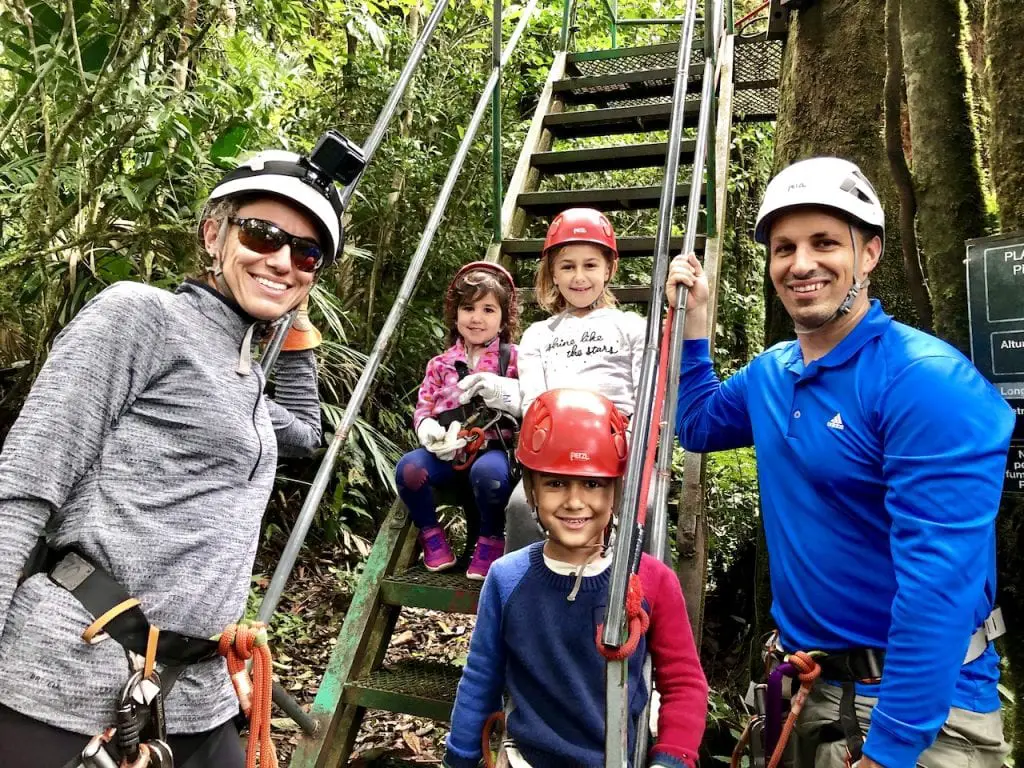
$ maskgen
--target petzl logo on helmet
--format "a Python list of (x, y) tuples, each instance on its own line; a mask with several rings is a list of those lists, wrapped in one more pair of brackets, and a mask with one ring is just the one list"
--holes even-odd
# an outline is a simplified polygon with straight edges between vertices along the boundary
[(575, 227), (571, 230), (573, 234), (587, 234), (587, 228), (585, 227)]
[(590, 461), (590, 457), (588, 453), (583, 451), (571, 451), (569, 455), (570, 461), (579, 461), (588, 462)]
[(788, 192), (792, 191), (796, 189), (803, 189), (807, 186), (802, 182), (798, 182), (792, 184), (788, 186), (786, 191)]

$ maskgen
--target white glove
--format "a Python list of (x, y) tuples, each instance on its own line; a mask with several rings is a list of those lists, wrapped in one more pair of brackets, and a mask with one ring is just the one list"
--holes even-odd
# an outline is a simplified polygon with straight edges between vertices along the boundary
[(442, 461), (452, 461), (458, 451), (464, 447), (467, 443), (466, 439), (458, 436), (461, 430), (461, 423), (457, 421), (453, 421), (442, 439), (427, 448), (432, 452)]
[(479, 395), (488, 407), (504, 411), (517, 418), (521, 415), (521, 395), (519, 381), (513, 378), (503, 377), (493, 373), (483, 372), (470, 375), (458, 381), (458, 385), (463, 391), (458, 401), (463, 404), (469, 403), (473, 397)]
[(445, 439), (445, 431), (438, 421), (432, 418), (427, 418), (422, 420), (417, 428), (416, 433), (421, 445), (429, 450), (433, 450), (431, 446)]

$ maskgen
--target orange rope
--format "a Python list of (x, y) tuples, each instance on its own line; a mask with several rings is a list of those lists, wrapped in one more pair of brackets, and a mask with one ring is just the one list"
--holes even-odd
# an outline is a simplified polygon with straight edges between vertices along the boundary
[(787, 656), (786, 661), (792, 664), (800, 671), (799, 678), (801, 682), (800, 688), (792, 700), (790, 706), (790, 711), (770, 760), (768, 768), (777, 768), (782, 759), (785, 749), (808, 695), (821, 672), (820, 665), (808, 654), (802, 651), (798, 651)]
[[(220, 637), (218, 652), (226, 658), (229, 672), (242, 708), (250, 721), (246, 768), (256, 768), (257, 756), (262, 757), (261, 764), (267, 768), (277, 768), (277, 758), (270, 735), (272, 686), (272, 661), (268, 643), (267, 625), (259, 622), (242, 621), (227, 627)], [(246, 661), (253, 658), (253, 675), (251, 681), (246, 670)]]
[[(791, 702), (789, 713), (769, 762), (768, 768), (778, 768), (793, 730), (807, 698), (821, 672), (820, 666), (809, 654), (799, 651), (787, 656), (786, 660), (798, 669), (801, 686)], [(756, 718), (752, 718), (743, 731), (731, 758), (731, 768), (739, 768), (743, 752), (749, 741), (752, 726)]]
[(639, 574), (631, 574), (626, 599), (626, 616), (629, 628), (629, 632), (626, 642), (618, 648), (610, 648), (601, 641), (604, 627), (603, 623), (598, 626), (596, 634), (596, 642), (598, 650), (607, 661), (621, 661), (632, 656), (636, 649), (640, 640), (649, 628), (650, 619), (642, 604), (643, 596)]
[(495, 768), (496, 764), (496, 760), (494, 755), (491, 750), (491, 736), (494, 728), (499, 722), (504, 729), (505, 721), (505, 715), (503, 711), (499, 711), (491, 714), (486, 721), (482, 730), (481, 744), (482, 752), (485, 768)]

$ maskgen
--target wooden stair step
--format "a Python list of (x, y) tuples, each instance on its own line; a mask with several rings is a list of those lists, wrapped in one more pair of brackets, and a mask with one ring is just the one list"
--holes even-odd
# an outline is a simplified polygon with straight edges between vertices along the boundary
[[(516, 259), (540, 259), (544, 240), (539, 238), (511, 239), (503, 241), (502, 248), (503, 254)], [(620, 258), (653, 257), (654, 253), (655, 238), (642, 236), (617, 237), (618, 250)], [(684, 237), (680, 236), (670, 238), (669, 251), (673, 255), (679, 252), (683, 246)], [(697, 253), (703, 253), (706, 239), (704, 235), (697, 235), (695, 249)]]
[[(629, 145), (534, 153), (531, 157), (531, 165), (546, 174), (554, 175), (598, 171), (605, 171), (664, 166), (668, 147), (668, 142), (650, 142)], [(684, 140), (680, 147), (680, 164), (692, 163), (695, 150), (695, 140)]]
[[(610, 101), (624, 101), (672, 96), (677, 68), (673, 67), (646, 69), (588, 76), (569, 77), (555, 82), (552, 89), (566, 104), (578, 104), (603, 103)], [(688, 91), (699, 91), (702, 78), (702, 72), (695, 77), (691, 75)]]
[(387, 605), (421, 608), (453, 613), (476, 614), (482, 582), (468, 579), (463, 571), (452, 571), (433, 573), (427, 570), (423, 565), (419, 564), (402, 573), (391, 576), (383, 581), (381, 587), (381, 600)]
[[(523, 193), (517, 198), (517, 205), (533, 216), (547, 216), (554, 215), (570, 207), (591, 207), (602, 211), (625, 210), (654, 209), (660, 205), (661, 186), (651, 186), (637, 187), (583, 189), (581, 190), (563, 190)], [(675, 206), (685, 205), (689, 194), (689, 183), (677, 184), (675, 196)], [(706, 196), (706, 186), (701, 184), (701, 201)]]
[(449, 721), (462, 669), (453, 665), (432, 661), (407, 659), (375, 671), (364, 677), (345, 684), (342, 696), (343, 702), (367, 708), (407, 714), (442, 721)]
[[(669, 128), (672, 104), (667, 102), (653, 104), (622, 106), (588, 110), (580, 110), (549, 114), (545, 116), (543, 124), (557, 138), (573, 138), (615, 135), (665, 130)], [(699, 110), (699, 99), (685, 102), (684, 117), (688, 118), (686, 125), (693, 125)]]
[[(611, 290), (620, 303), (645, 304), (649, 304), (650, 290), (650, 286), (612, 286)], [(522, 302), (526, 304), (536, 304), (536, 289), (532, 288), (520, 288), (517, 292)]]

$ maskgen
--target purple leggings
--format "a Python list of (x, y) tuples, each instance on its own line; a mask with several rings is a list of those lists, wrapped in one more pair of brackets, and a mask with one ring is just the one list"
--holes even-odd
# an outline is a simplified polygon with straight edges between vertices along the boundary
[(502, 536), (504, 531), (504, 511), (511, 493), (508, 456), (502, 450), (491, 450), (481, 453), (468, 470), (456, 471), (451, 462), (442, 461), (423, 447), (403, 455), (396, 468), (398, 494), (409, 510), (413, 522), (420, 529), (437, 525), (436, 503), (431, 489), (454, 489), (467, 512), (479, 515), (481, 536)]

